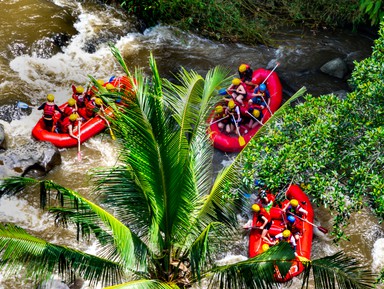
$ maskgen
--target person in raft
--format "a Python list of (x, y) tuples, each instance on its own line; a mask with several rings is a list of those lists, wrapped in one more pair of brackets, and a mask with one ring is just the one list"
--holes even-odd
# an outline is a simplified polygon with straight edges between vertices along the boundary
[(77, 112), (77, 105), (76, 100), (71, 97), (67, 102), (67, 106), (64, 108), (63, 113), (61, 119), (65, 119), (64, 118), (71, 115), (72, 114)]
[(236, 126), (240, 125), (241, 120), (241, 115), (239, 106), (236, 105), (235, 101), (231, 99), (228, 103), (228, 105), (226, 109), (225, 110), (225, 115), (228, 115), (229, 120), (225, 127), (226, 133), (229, 134), (235, 131)]
[(283, 241), (288, 242), (291, 246), (295, 254), (296, 255), (297, 255), (296, 250), (296, 245), (297, 247), (296, 241), (290, 230), (287, 229), (282, 232), (278, 234), (274, 237), (275, 240), (273, 244), (277, 244), (278, 242)]
[(227, 93), (232, 96), (232, 99), (236, 101), (242, 105), (243, 106), (245, 105), (243, 100), (245, 100), (247, 93), (245, 87), (242, 82), (239, 78), (235, 78), (232, 80), (232, 84), (227, 88)]
[(229, 121), (228, 119), (229, 117), (229, 115), (225, 115), (225, 111), (226, 107), (221, 105), (217, 105), (215, 108), (214, 114), (211, 119), (210, 123), (212, 124), (216, 123), (221, 132)]
[(259, 85), (261, 86), (256, 87), (252, 94), (252, 98), (249, 100), (249, 104), (254, 104), (263, 106), (262, 107), (262, 109), (266, 106), (269, 100), (270, 96), (269, 92), (267, 89), (266, 85), (263, 83)]
[(47, 97), (47, 101), (38, 107), (38, 110), (43, 110), (43, 119), (45, 127), (46, 130), (52, 132), (54, 131), (54, 117), (55, 111), (58, 111), (62, 116), (63, 112), (60, 109), (54, 102), (54, 95), (52, 94), (48, 94)]
[(257, 86), (256, 84), (252, 82), (253, 71), (250, 66), (251, 65), (245, 64), (241, 64), (238, 69), (239, 78), (241, 79), (241, 80), (245, 85), (247, 92), (253, 92), (255, 88)]
[(85, 90), (83, 86), (77, 86), (72, 85), (72, 92), (73, 90), (72, 98), (76, 100), (76, 104), (78, 108), (80, 108), (85, 107), (87, 99)]
[(292, 215), (296, 215), (302, 218), (306, 219), (308, 212), (308, 211), (303, 208), (299, 203), (299, 201), (295, 199), (291, 199), (282, 209), (282, 211), (286, 213), (287, 216)]
[(303, 229), (302, 223), (301, 221), (297, 221), (295, 217), (291, 215), (288, 215), (287, 218), (286, 229), (290, 230), (295, 239), (295, 240), (299, 240), (301, 233)]
[(79, 125), (80, 127), (81, 123), (81, 117), (76, 113), (74, 113), (69, 116), (65, 117), (62, 121), (59, 122), (58, 131), (60, 133), (66, 134), (66, 133), (70, 135), (72, 138), (79, 139), (79, 136), (75, 136), (74, 133), (75, 132), (77, 131)]
[(268, 232), (272, 225), (272, 221), (269, 213), (261, 206), (257, 204), (253, 204), (252, 206), (252, 210), (254, 213), (254, 219), (255, 221), (253, 225), (259, 229), (262, 229), (261, 238), (265, 243), (272, 245), (276, 243), (272, 241), (271, 242), (271, 238)]
[(100, 98), (92, 97), (91, 99), (86, 102), (86, 106), (82, 108), (79, 108), (79, 113), (82, 118), (86, 121), (94, 117), (100, 110), (103, 104), (103, 102)]

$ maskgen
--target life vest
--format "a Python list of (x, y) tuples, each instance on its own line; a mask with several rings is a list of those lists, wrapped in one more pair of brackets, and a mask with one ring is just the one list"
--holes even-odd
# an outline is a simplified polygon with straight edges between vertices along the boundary
[(51, 104), (45, 103), (44, 110), (43, 109), (44, 113), (44, 117), (48, 118), (52, 118), (54, 116), (55, 112), (55, 104)]
[(64, 110), (64, 112), (63, 110), (65, 116), (68, 116), (72, 114), (76, 111), (76, 108), (74, 108), (76, 107), (66, 106)]
[(65, 117), (60, 123), (59, 121), (60, 127), (59, 125), (60, 129), (60, 132), (63, 133), (69, 133), (69, 128), (68, 130), (69, 125), (73, 124), (74, 123), (70, 121), (69, 116)]

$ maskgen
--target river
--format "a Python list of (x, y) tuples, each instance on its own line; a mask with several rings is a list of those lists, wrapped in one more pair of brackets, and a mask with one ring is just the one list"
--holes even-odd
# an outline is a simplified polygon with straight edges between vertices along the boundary
[[(6, 0), (1, 2), (0, 10), (2, 17), (0, 29), (0, 105), (15, 103), (19, 100), (34, 105), (42, 103), (48, 93), (53, 93), (57, 103), (65, 102), (71, 94), (70, 84), (85, 85), (88, 80), (88, 74), (105, 80), (121, 71), (110, 52), (107, 44), (110, 40), (120, 49), (130, 69), (141, 67), (148, 71), (149, 52), (153, 51), (161, 76), (171, 79), (181, 66), (188, 70), (192, 69), (203, 75), (211, 68), (219, 64), (231, 68), (235, 74), (239, 63), (247, 62), (254, 68), (261, 67), (271, 68), (280, 61), (277, 71), (282, 81), (287, 96), (304, 85), (310, 94), (318, 95), (349, 89), (346, 81), (331, 77), (320, 72), (321, 65), (334, 58), (341, 57), (350, 63), (354, 60), (361, 60), (370, 55), (373, 43), (371, 37), (343, 31), (315, 31), (287, 30), (282, 33), (275, 48), (259, 45), (254, 47), (238, 44), (222, 44), (166, 26), (160, 25), (139, 33), (133, 20), (112, 7), (102, 7), (92, 1), (58, 0)], [(352, 222), (346, 232), (351, 235), (351, 240), (336, 247), (328, 237), (317, 233), (313, 245), (313, 257), (320, 257), (331, 254), (341, 249), (377, 270), (384, 266), (384, 236), (383, 229), (369, 211), (364, 211), (351, 218)], [(83, 163), (78, 163), (76, 159), (76, 149), (61, 149), (63, 163), (48, 174), (47, 177), (86, 195), (89, 187), (88, 178), (89, 168), (114, 165), (116, 161), (116, 146), (107, 134), (101, 134), (82, 145)], [(48, 240), (63, 244), (72, 244), (74, 236), (66, 231), (52, 226), (52, 221), (47, 214), (38, 210), (38, 195), (25, 198), (0, 198), (0, 222), (14, 222)], [(31, 115), (11, 122), (1, 121), (8, 136), (8, 143), (11, 148), (30, 139), (32, 128), (41, 115), (34, 108)], [(18, 277), (6, 279), (0, 274), (0, 289), (22, 288), (32, 288)], [(240, 237), (225, 259), (234, 259), (246, 256), (246, 238)], [(331, 228), (329, 212), (316, 208), (316, 221), (324, 227)], [(216, 152), (219, 168), (229, 162), (234, 156)], [(77, 248), (92, 251), (92, 243), (78, 243)], [(296, 288), (298, 281), (294, 281), (290, 288)], [(85, 284), (82, 288), (92, 289)]]

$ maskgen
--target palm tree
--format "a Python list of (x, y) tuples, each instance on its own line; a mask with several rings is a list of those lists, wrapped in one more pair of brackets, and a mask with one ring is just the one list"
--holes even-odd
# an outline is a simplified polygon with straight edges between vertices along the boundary
[[(112, 46), (111, 51), (132, 81), (134, 97), (126, 98), (126, 106), (117, 108), (112, 122), (120, 151), (120, 165), (107, 169), (101, 169), (93, 172), (95, 201), (88, 200), (76, 192), (50, 181), (16, 177), (4, 179), (0, 188), (1, 195), (28, 191), (29, 187), (40, 189), (41, 205), (55, 215), (58, 223), (75, 225), (78, 237), (94, 236), (100, 243), (97, 257), (65, 246), (52, 244), (31, 235), (25, 230), (11, 224), (0, 224), (0, 267), (5, 272), (12, 273), (23, 268), (29, 277), (37, 281), (45, 280), (53, 273), (59, 273), (65, 276), (79, 276), (93, 283), (100, 282), (108, 288), (186, 288), (204, 278), (210, 279), (210, 288), (273, 288), (276, 284), (273, 274), (276, 266), (283, 275), (287, 270), (294, 255), (285, 242), (258, 256), (232, 265), (216, 266), (214, 260), (218, 253), (225, 251), (226, 244), (238, 233), (236, 203), (223, 196), (228, 182), (235, 187), (239, 185), (237, 161), (214, 177), (212, 166), (213, 149), (208, 137), (206, 121), (217, 94), (217, 87), (229, 81), (229, 71), (219, 66), (210, 70), (204, 78), (192, 71), (181, 70), (177, 76), (178, 84), (173, 84), (160, 78), (154, 58), (150, 57), (151, 78), (145, 77), (143, 71), (137, 70), (132, 78), (119, 51)], [(347, 288), (372, 288), (372, 274), (358, 266), (353, 260), (340, 253), (323, 260), (308, 261), (303, 285), (307, 283), (310, 269), (317, 269), (315, 276), (320, 276), (315, 283), (326, 289), (338, 284)], [(109, 93), (101, 90), (100, 96), (107, 102), (121, 96), (119, 92)], [(302, 94), (303, 90), (291, 99)]]

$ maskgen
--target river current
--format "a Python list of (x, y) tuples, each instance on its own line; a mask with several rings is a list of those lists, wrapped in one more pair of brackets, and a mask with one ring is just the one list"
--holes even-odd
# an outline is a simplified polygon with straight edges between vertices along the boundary
[[(320, 72), (321, 65), (339, 56), (351, 63), (370, 56), (373, 41), (370, 37), (345, 31), (317, 31), (285, 30), (274, 47), (258, 46), (253, 47), (239, 44), (222, 44), (166, 26), (160, 25), (140, 33), (136, 28), (135, 21), (112, 7), (102, 7), (92, 1), (58, 0), (0, 0), (0, 12), (2, 16), (0, 30), (0, 105), (15, 103), (19, 100), (35, 106), (42, 103), (48, 93), (54, 93), (57, 104), (65, 102), (71, 95), (71, 84), (86, 86), (89, 75), (106, 80), (111, 76), (122, 73), (110, 52), (107, 44), (110, 40), (120, 49), (130, 69), (141, 67), (148, 71), (148, 61), (150, 50), (155, 56), (161, 76), (172, 79), (180, 67), (194, 70), (203, 75), (211, 68), (219, 64), (232, 69), (234, 75), (239, 63), (249, 63), (253, 68), (264, 67), (271, 69), (278, 61), (280, 65), (276, 71), (282, 80), (285, 94), (289, 95), (303, 86), (307, 87), (308, 92), (317, 95), (348, 89), (347, 81), (331, 77)], [(384, 266), (384, 237), (383, 228), (368, 210), (351, 217), (351, 225), (346, 229), (352, 240), (343, 242), (336, 246), (329, 237), (316, 232), (312, 253), (314, 258), (330, 255), (341, 249), (377, 271)], [(108, 134), (100, 134), (82, 145), (83, 160), (80, 164), (76, 159), (77, 149), (61, 149), (63, 163), (48, 174), (48, 178), (86, 195), (89, 189), (88, 176), (89, 168), (115, 165), (117, 157), (115, 146)], [(30, 229), (39, 236), (60, 244), (73, 244), (73, 234), (53, 226), (53, 222), (46, 213), (40, 211), (38, 194), (21, 198), (0, 198), (0, 222), (14, 222), (23, 227)], [(30, 139), (32, 128), (42, 114), (33, 108), (31, 115), (10, 123), (1, 121), (8, 136), (8, 146), (13, 147)], [(247, 239), (240, 236), (235, 245), (224, 259), (230, 261), (246, 257)], [(0, 289), (23, 288), (33, 288), (17, 276), (6, 279), (0, 274)], [(316, 223), (331, 229), (329, 212), (316, 207)], [(216, 152), (218, 169), (230, 162), (234, 156)], [(78, 243), (76, 247), (90, 252), (94, 250), (92, 243)], [(290, 285), (285, 288), (297, 288), (298, 284), (296, 280)], [(85, 283), (82, 288), (92, 288)]]

